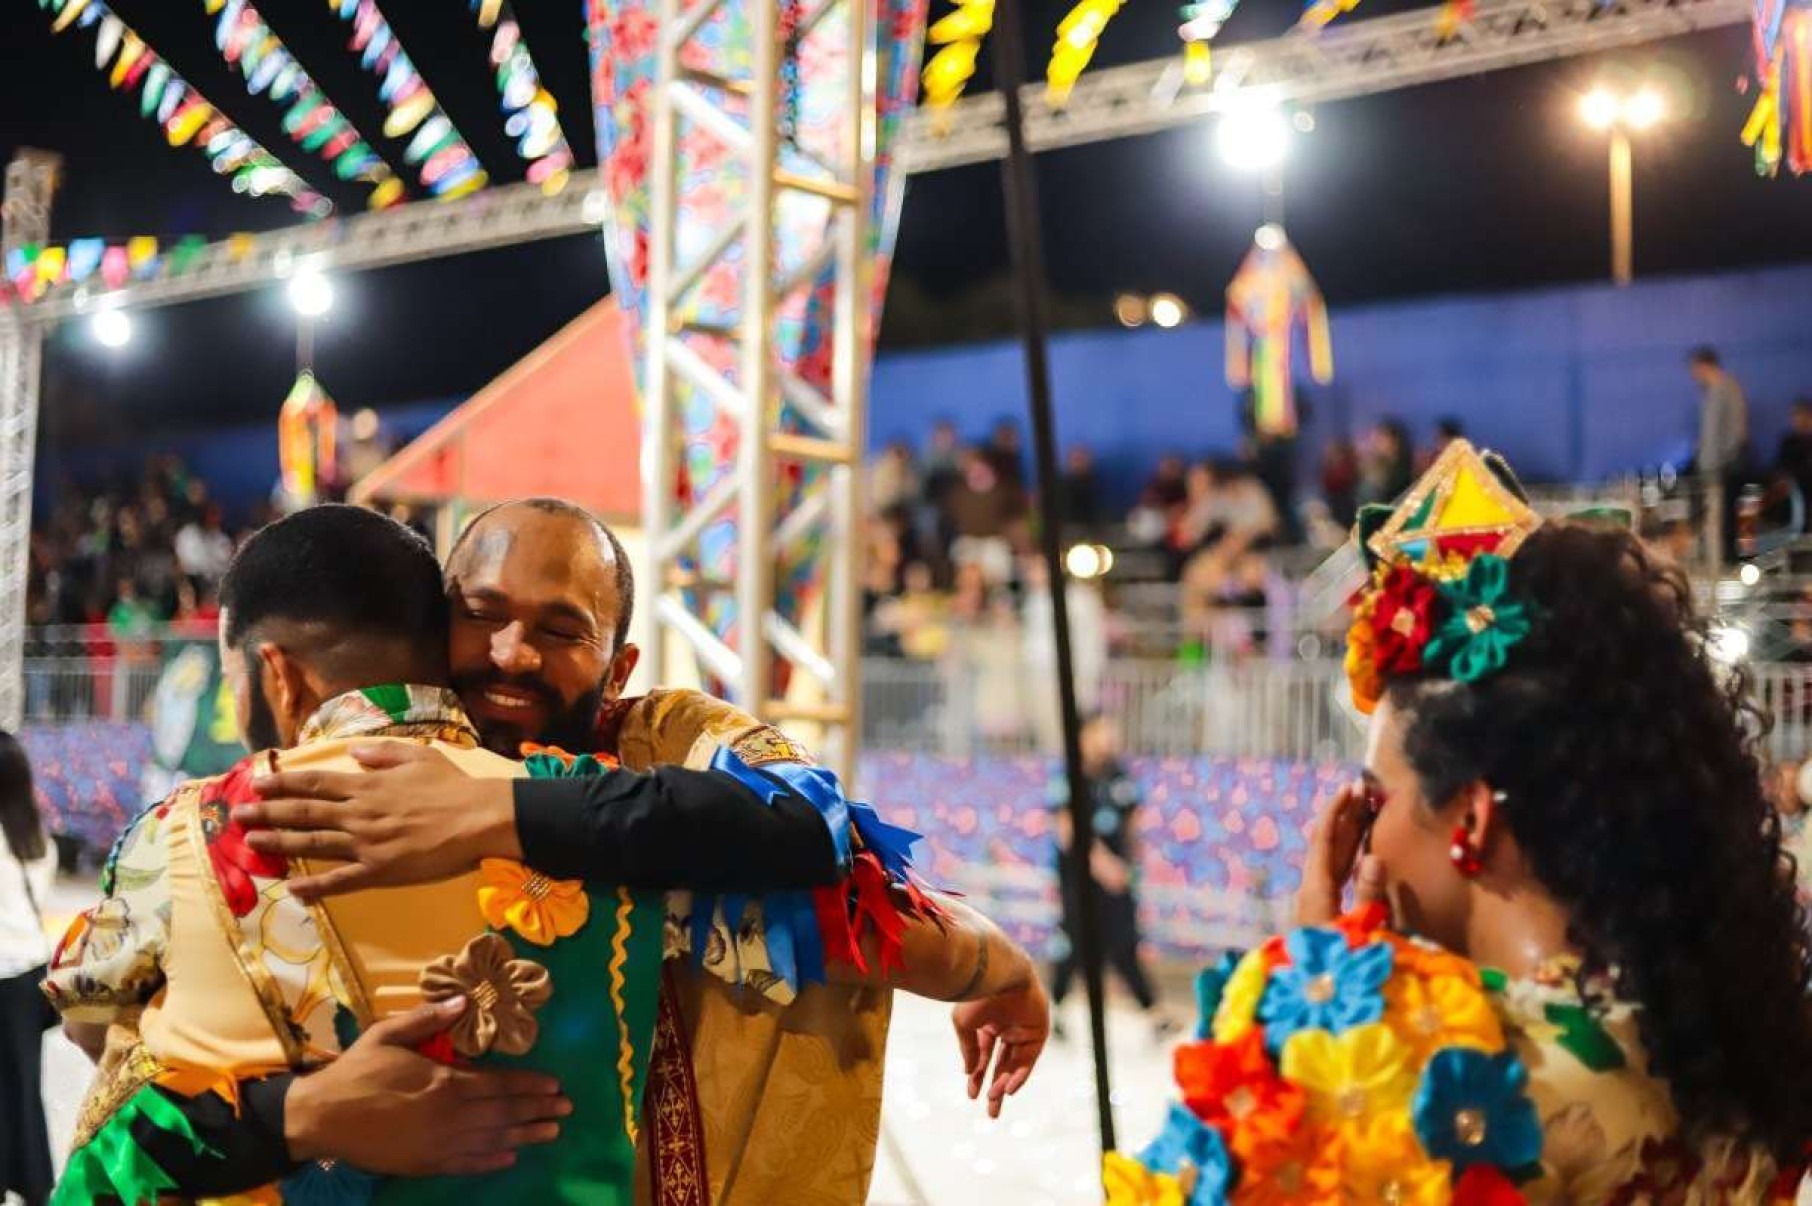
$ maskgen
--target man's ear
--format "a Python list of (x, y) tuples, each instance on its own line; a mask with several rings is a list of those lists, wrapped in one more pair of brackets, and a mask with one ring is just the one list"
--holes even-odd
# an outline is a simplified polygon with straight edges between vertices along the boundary
[(317, 694), (303, 665), (280, 646), (266, 640), (256, 646), (261, 681), (248, 684), (254, 693), (268, 686), (268, 697), (279, 727), (279, 733), (285, 744), (292, 742), (304, 719), (314, 711), (318, 703)]
[(621, 696), (640, 659), (641, 651), (634, 643), (626, 643), (616, 654), (606, 677), (605, 702), (613, 702)]

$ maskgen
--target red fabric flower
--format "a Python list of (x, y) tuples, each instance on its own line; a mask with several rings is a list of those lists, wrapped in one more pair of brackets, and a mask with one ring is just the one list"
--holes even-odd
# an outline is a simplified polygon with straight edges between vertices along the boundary
[(1369, 902), (1346, 913), (1332, 923), (1332, 927), (1346, 937), (1350, 948), (1356, 949), (1371, 942), (1380, 930), (1388, 924), (1390, 917), (1389, 907), (1379, 902)]
[(207, 788), (198, 809), (211, 865), (233, 917), (245, 917), (255, 907), (259, 893), (254, 877), (269, 879), (283, 878), (288, 872), (287, 860), (281, 856), (266, 855), (254, 850), (245, 843), (247, 828), (230, 818), (232, 805), (252, 802), (259, 798), (250, 786), (254, 767), (248, 758)]
[(1471, 1165), (1456, 1183), (1452, 1200), (1453, 1206), (1523, 1206), (1526, 1200), (1512, 1181), (1493, 1165)]
[(1388, 675), (1414, 673), (1423, 667), (1423, 651), (1433, 634), (1433, 614), (1439, 595), (1433, 583), (1408, 566), (1398, 565), (1391, 568), (1380, 585), (1370, 617), (1374, 635), (1374, 661), (1379, 670)]
[(1300, 1128), (1306, 1105), (1306, 1093), (1299, 1087), (1278, 1077), (1265, 1050), (1263, 1028), (1254, 1027), (1239, 1039), (1229, 1043), (1195, 1042), (1178, 1047), (1174, 1059), (1175, 1077), (1188, 1107), (1205, 1123), (1219, 1130), (1242, 1163), (1248, 1162), (1260, 1148), (1281, 1143)]

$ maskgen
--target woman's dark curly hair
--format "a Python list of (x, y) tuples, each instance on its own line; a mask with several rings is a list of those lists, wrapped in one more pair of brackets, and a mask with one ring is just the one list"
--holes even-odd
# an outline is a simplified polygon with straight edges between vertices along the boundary
[(1510, 561), (1511, 592), (1531, 607), (1534, 627), (1502, 672), (1470, 685), (1424, 678), (1393, 683), (1389, 698), (1406, 715), (1405, 752), (1429, 800), (1443, 803), (1477, 780), (1507, 794), (1502, 812), (1534, 875), (1570, 914), (1572, 940), (1585, 953), (1587, 973), (1609, 972), (1621, 997), (1640, 1004), (1640, 1031), (1653, 1070), (1667, 1080), (1689, 1135), (1760, 1142), (1783, 1160), (1798, 1160), (1812, 1133), (1812, 954), (1796, 894), (1794, 861), (1782, 849), (1780, 820), (1766, 793), (1756, 749), (1767, 723), (1750, 697), (1748, 676), (1714, 663), (1685, 576), (1659, 562), (1627, 531), (1559, 521), (1540, 528)]

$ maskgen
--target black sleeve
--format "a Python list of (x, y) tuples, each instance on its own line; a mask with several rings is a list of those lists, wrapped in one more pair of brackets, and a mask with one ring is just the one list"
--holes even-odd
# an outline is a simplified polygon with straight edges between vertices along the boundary
[(515, 824), (527, 864), (555, 878), (584, 878), (646, 889), (688, 888), (702, 891), (758, 893), (799, 890), (835, 884), (845, 875), (827, 822), (811, 802), (776, 783), (771, 799), (764, 800), (728, 773), (663, 766), (646, 773), (621, 770), (571, 778), (519, 779), (514, 783)]
[(167, 1174), (185, 1198), (227, 1197), (248, 1192), (286, 1177), (296, 1167), (289, 1157), (284, 1136), (286, 1094), (294, 1076), (282, 1074), (240, 1084), (240, 1112), (236, 1118), (233, 1106), (211, 1091), (189, 1097), (160, 1087), (155, 1090), (183, 1115), (201, 1142), (196, 1145), (183, 1136), (162, 1129), (146, 1121), (133, 1127), (133, 1138), (147, 1155)]

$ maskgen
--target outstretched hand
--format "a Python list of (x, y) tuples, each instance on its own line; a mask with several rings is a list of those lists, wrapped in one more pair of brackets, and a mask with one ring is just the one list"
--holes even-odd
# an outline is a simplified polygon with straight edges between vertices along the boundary
[(375, 1024), (339, 1057), (321, 1070), (296, 1078), (285, 1098), (285, 1137), (293, 1160), (341, 1160), (368, 1172), (395, 1176), (476, 1175), (511, 1167), (518, 1147), (554, 1141), (573, 1106), (553, 1079), (521, 1070), (454, 1068), (437, 1062), (414, 1049), (454, 1023), (467, 1003), (463, 997), (418, 1008)]
[(1018, 1093), (1029, 1078), (1048, 1041), (1051, 1024), (1050, 1005), (1042, 984), (1034, 975), (1021, 987), (956, 1005), (951, 1016), (963, 1058), (969, 1099), (977, 1100), (986, 1087), (989, 1118), (999, 1118), (1005, 1098)]
[(511, 780), (469, 777), (441, 752), (402, 741), (355, 747), (350, 751), (366, 772), (295, 771), (257, 777), (252, 785), (263, 799), (233, 808), (233, 819), (252, 828), (245, 840), (260, 853), (343, 863), (320, 873), (289, 879), (289, 891), (304, 902), (363, 889), (432, 882), (468, 871), (483, 857), (521, 858), (515, 834)]

